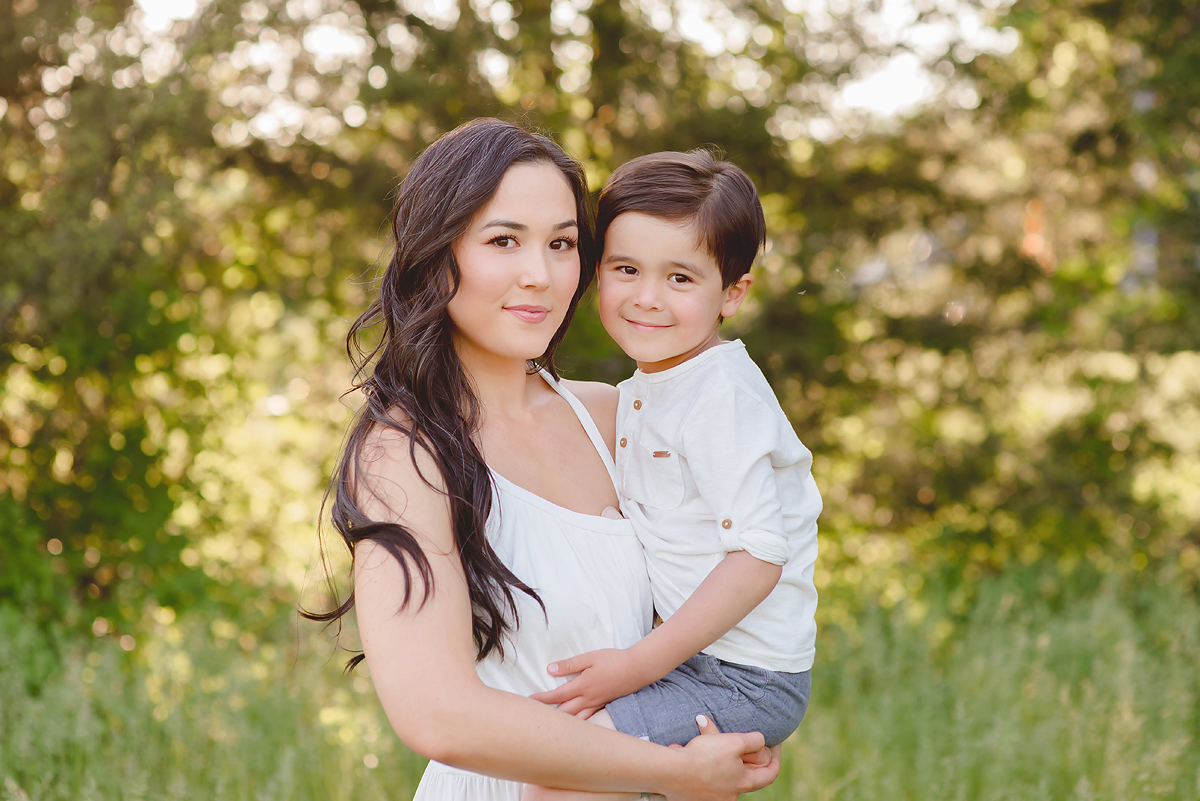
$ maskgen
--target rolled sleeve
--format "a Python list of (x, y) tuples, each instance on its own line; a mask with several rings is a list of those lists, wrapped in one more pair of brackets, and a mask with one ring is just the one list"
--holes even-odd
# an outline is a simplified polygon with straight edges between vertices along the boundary
[(724, 552), (743, 550), (763, 561), (778, 565), (786, 564), (790, 554), (772, 458), (778, 445), (779, 431), (775, 417), (761, 401), (735, 384), (715, 389), (697, 400), (681, 428), (682, 451), (700, 496), (715, 513), (721, 547)]
[(789, 552), (786, 538), (779, 534), (761, 530), (744, 530), (739, 535), (736, 547), (725, 548), (726, 552), (733, 550), (744, 550), (756, 558), (769, 563), (782, 566), (788, 562)]

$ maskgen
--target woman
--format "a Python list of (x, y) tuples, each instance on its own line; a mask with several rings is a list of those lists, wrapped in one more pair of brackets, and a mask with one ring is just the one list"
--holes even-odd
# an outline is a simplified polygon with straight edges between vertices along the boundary
[(691, 799), (728, 798), (771, 782), (778, 770), (778, 756), (759, 768), (741, 762), (762, 749), (762, 735), (720, 734), (698, 738), (683, 749), (668, 749), (580, 721), (525, 697), (555, 686), (545, 669), (551, 661), (600, 647), (625, 647), (647, 632), (651, 610), (645, 568), (632, 528), (604, 512), (617, 505), (611, 455), (617, 391), (604, 385), (557, 381), (552, 358), (594, 269), (594, 244), (582, 170), (549, 140), (497, 120), (476, 120), (439, 139), (418, 158), (400, 189), (392, 220), (396, 251), (381, 281), (379, 297), (350, 330), (351, 343), (377, 322), (383, 326), (381, 343), (359, 360), (359, 384), (366, 401), (335, 474), (334, 524), (354, 553), (355, 593), (326, 619), (337, 619), (356, 603), (359, 629), (376, 690), (395, 731), (410, 748), (432, 759), (416, 799), (518, 799), (521, 781), (567, 789), (644, 791)]

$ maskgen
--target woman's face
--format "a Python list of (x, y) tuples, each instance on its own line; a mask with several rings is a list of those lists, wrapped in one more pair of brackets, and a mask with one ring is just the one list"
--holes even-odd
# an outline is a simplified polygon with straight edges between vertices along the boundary
[(461, 274), (459, 289), (448, 305), (455, 345), (461, 357), (469, 361), (528, 360), (542, 355), (564, 318), (579, 281), (578, 225), (575, 199), (569, 184), (558, 168), (546, 162), (514, 164), (506, 173), (492, 199), (476, 213), (464, 235), (451, 247)]

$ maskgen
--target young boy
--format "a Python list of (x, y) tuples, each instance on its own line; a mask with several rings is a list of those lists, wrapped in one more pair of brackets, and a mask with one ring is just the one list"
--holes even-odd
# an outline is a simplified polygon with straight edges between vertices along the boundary
[(722, 342), (718, 325), (738, 310), (752, 282), (750, 268), (765, 239), (764, 218), (753, 182), (736, 166), (700, 151), (644, 155), (618, 168), (601, 194), (597, 223), (604, 251), (599, 269), (599, 307), (604, 328), (639, 366), (633, 377), (620, 384), (616, 458), (624, 514), (633, 522), (646, 554), (655, 607), (663, 623), (631, 648), (594, 651), (549, 666), (553, 676), (580, 675), (553, 691), (533, 696), (570, 713), (589, 716), (596, 722), (662, 744), (685, 743), (699, 733), (696, 716), (702, 713), (722, 731), (762, 731), (768, 745), (779, 743), (796, 729), (807, 706), (814, 653), (816, 592), (813, 582), (820, 497), (811, 474), (812, 456), (797, 437), (768, 384), (740, 341)]

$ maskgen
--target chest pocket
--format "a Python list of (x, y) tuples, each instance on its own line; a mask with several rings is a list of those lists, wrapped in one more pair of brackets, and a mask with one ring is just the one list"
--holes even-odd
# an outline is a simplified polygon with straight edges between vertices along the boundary
[(682, 466), (678, 454), (668, 445), (654, 438), (646, 438), (629, 443), (628, 454), (623, 477), (623, 489), (626, 497), (648, 507), (665, 510), (672, 510), (680, 506), (684, 500), (685, 488)]

